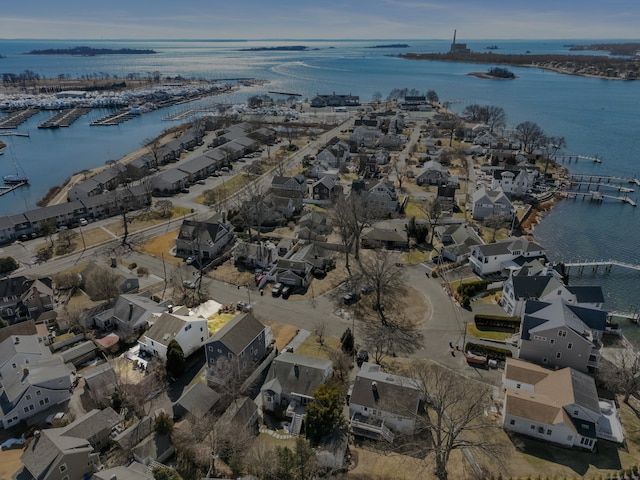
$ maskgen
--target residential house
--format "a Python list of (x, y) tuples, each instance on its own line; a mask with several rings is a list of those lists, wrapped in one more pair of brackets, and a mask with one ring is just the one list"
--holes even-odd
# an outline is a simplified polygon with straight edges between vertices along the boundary
[(150, 328), (143, 335), (138, 341), (141, 351), (145, 351), (149, 354), (166, 361), (167, 349), (170, 342), (174, 339), (179, 344), (186, 358), (203, 346), (208, 335), (207, 319), (202, 317), (188, 316), (165, 313), (160, 314), (154, 314), (151, 318), (155, 317)]
[(72, 201), (39, 208), (25, 212), (24, 215), (29, 223), (32, 232), (39, 233), (44, 230), (47, 223), (56, 227), (71, 225), (78, 222), (76, 220), (86, 214), (86, 209), (80, 201)]
[(532, 185), (533, 180), (530, 176), (529, 172), (523, 169), (519, 170), (502, 170), (496, 169), (494, 171), (491, 185), (491, 189), (495, 191), (500, 189), (507, 194), (518, 197), (525, 195)]
[(535, 259), (546, 259), (545, 254), (545, 249), (535, 242), (527, 240), (523, 238), (510, 238), (499, 242), (488, 244), (478, 245), (471, 248), (471, 254), (469, 258), (470, 264), (475, 273), (479, 275), (486, 275), (498, 273), (507, 276), (508, 271), (518, 268), (523, 262)]
[(169, 311), (169, 302), (164, 302), (158, 303), (153, 300), (149, 292), (138, 294), (123, 294), (118, 297), (115, 302), (114, 307), (104, 310), (93, 317), (94, 326), (103, 330), (109, 330), (113, 329), (124, 336), (128, 335), (146, 328), (151, 315), (163, 313)]
[(2, 245), (13, 242), (16, 239), (15, 224), (11, 217), (12, 216), (0, 216), (0, 245)]
[(567, 304), (562, 298), (555, 298), (548, 302), (530, 300), (526, 302), (520, 334), (519, 349), (519, 358), (550, 367), (569, 367), (582, 372), (593, 372), (598, 369), (601, 357), (602, 347), (602, 336), (606, 328), (607, 312), (600, 310)]
[(194, 256), (204, 261), (217, 258), (223, 250), (235, 240), (235, 236), (232, 225), (224, 221), (224, 217), (220, 215), (216, 215), (205, 221), (184, 220), (182, 224), (176, 240), (176, 256), (184, 258)]
[(457, 187), (449, 185), (445, 185), (443, 186), (438, 186), (437, 188), (436, 199), (439, 203), (443, 211), (448, 212), (453, 212), (457, 206), (456, 199), (456, 193)]
[(504, 282), (501, 303), (507, 314), (511, 316), (521, 317), (527, 300), (551, 301), (555, 298), (561, 298), (568, 304), (576, 305), (588, 308), (601, 309), (604, 302), (604, 295), (601, 286), (566, 286), (562, 281), (560, 274), (548, 266), (539, 275), (516, 274), (514, 273)]
[(364, 196), (366, 208), (372, 213), (384, 216), (397, 211), (398, 207), (398, 197), (393, 182), (385, 180), (367, 180), (360, 179), (352, 181), (352, 193), (360, 194)]
[(29, 419), (35, 415), (69, 399), (74, 376), (60, 357), (53, 356), (48, 348), (34, 335), (27, 336), (15, 335), (4, 340), (0, 345), (0, 419), (3, 429), (17, 425), (20, 421)]
[(197, 382), (186, 390), (173, 406), (173, 416), (177, 421), (189, 413), (199, 420), (208, 414), (213, 412), (221, 399), (221, 395), (202, 382)]
[(95, 472), (91, 480), (153, 480), (154, 476), (152, 472), (149, 471), (148, 467), (138, 462), (134, 461), (126, 466), (122, 465), (102, 470)]
[(425, 96), (405, 96), (403, 100), (399, 104), (400, 109), (408, 111), (431, 111), (432, 107), (427, 100)]
[(123, 174), (125, 167), (119, 164), (115, 164), (110, 167), (98, 173), (79, 184), (76, 185), (69, 189), (67, 196), (69, 201), (78, 200), (103, 193), (106, 191), (113, 190), (125, 180)]
[(278, 192), (282, 190), (287, 191), (295, 191), (300, 192), (305, 195), (307, 194), (308, 190), (306, 179), (303, 174), (298, 174), (291, 177), (277, 175), (273, 177), (271, 184), (271, 190), (274, 192)]
[(569, 367), (558, 370), (550, 370), (521, 360), (507, 359), (503, 377), (504, 400), (503, 411), (503, 429), (562, 446), (594, 450), (598, 437), (619, 442), (623, 441), (622, 429), (611, 403), (599, 400), (594, 379)]
[(259, 244), (255, 244), (244, 242), (238, 242), (233, 251), (234, 262), (243, 264), (252, 267), (266, 268), (271, 266), (275, 263), (277, 256), (276, 246), (269, 242), (263, 242)]
[(297, 434), (300, 430), (306, 405), (313, 400), (313, 393), (320, 385), (328, 380), (332, 372), (332, 361), (286, 352), (275, 358), (268, 372), (260, 391), (263, 406), (266, 411), (281, 413), (293, 419), (290, 430)]
[(338, 175), (327, 174), (322, 176), (319, 180), (312, 185), (312, 197), (315, 202), (322, 203), (331, 204), (335, 202), (343, 192), (342, 186), (338, 182)]
[(314, 266), (302, 260), (278, 259), (270, 274), (275, 277), (276, 281), (297, 288), (306, 289), (309, 285), (312, 279), (313, 270)]
[(380, 366), (364, 362), (354, 381), (353, 388), (348, 401), (351, 431), (356, 435), (375, 439), (382, 438), (392, 443), (395, 434), (401, 433), (410, 435), (414, 433), (422, 397), (422, 390), (415, 380), (381, 371)]
[(348, 162), (350, 149), (348, 143), (342, 140), (340, 140), (336, 137), (329, 142), (325, 148), (316, 155), (316, 161), (325, 164), (330, 168), (338, 169)]
[(349, 94), (348, 95), (340, 94), (336, 94), (335, 92), (332, 94), (322, 95), (318, 94), (311, 99), (311, 107), (325, 107), (348, 106), (356, 106), (360, 105), (359, 98), (360, 97)]
[(141, 441), (140, 443), (133, 447), (131, 452), (134, 459), (140, 463), (148, 466), (155, 462), (162, 463), (175, 454), (175, 447), (173, 444), (169, 435), (162, 435), (157, 432), (153, 432), (152, 434)]
[(106, 362), (95, 367), (85, 370), (84, 374), (85, 390), (97, 405), (110, 402), (112, 395), (117, 387), (117, 378), (114, 370), (110, 363)]
[(325, 272), (335, 267), (335, 262), (333, 258), (335, 253), (331, 250), (325, 249), (313, 242), (308, 243), (300, 242), (296, 245), (294, 253), (287, 258), (292, 261), (300, 261), (310, 265), (314, 272), (317, 270)]
[(272, 143), (276, 140), (277, 136), (276, 131), (270, 128), (262, 127), (247, 134), (247, 136), (258, 141), (263, 144), (267, 144)]
[(234, 371), (237, 376), (244, 379), (250, 375), (255, 367), (264, 359), (272, 348), (273, 336), (270, 327), (264, 325), (249, 312), (236, 315), (208, 339), (205, 345), (205, 350), (207, 370), (207, 380), (214, 384), (224, 384), (229, 376), (234, 375)]
[(365, 248), (379, 248), (407, 250), (409, 246), (408, 236), (406, 228), (402, 225), (396, 222), (378, 222), (373, 225), (364, 229), (361, 236), (361, 245)]
[(66, 349), (56, 353), (66, 365), (74, 365), (76, 368), (96, 358), (98, 352), (95, 344), (89, 340), (84, 340)]
[(440, 163), (434, 160), (430, 160), (424, 164), (424, 166), (420, 173), (416, 177), (416, 182), (418, 186), (427, 185), (445, 185), (449, 182), (450, 175), (447, 169)]
[(474, 228), (466, 224), (455, 224), (444, 226), (436, 227), (436, 231), (438, 235), (443, 243), (443, 247), (440, 254), (445, 258), (453, 262), (458, 262), (467, 259), (471, 253), (471, 247), (484, 244)]
[(512, 203), (502, 189), (493, 190), (488, 189), (482, 184), (472, 195), (472, 218), (475, 220), (483, 220), (492, 217), (499, 217), (509, 219), (514, 215), (514, 209)]
[[(263, 218), (263, 224), (268, 223), (276, 223), (282, 221), (283, 218), (288, 220), (292, 218), (297, 211), (302, 207), (302, 193), (299, 191), (276, 190), (275, 193), (270, 193), (265, 196), (263, 202), (266, 207), (265, 218)], [(298, 198), (292, 198), (295, 194)]]
[(0, 279), (0, 316), (8, 322), (13, 323), (31, 319), (36, 320), (44, 313), (54, 310), (54, 295), (52, 282), (51, 278), (47, 277), (36, 279), (29, 279), (23, 276), (18, 276)]
[(384, 135), (380, 129), (376, 128), (368, 128), (364, 126), (357, 126), (349, 137), (349, 141), (358, 147), (374, 148), (379, 146), (382, 138)]
[(104, 410), (93, 410), (62, 428), (51, 428), (38, 431), (35, 438), (25, 450), (21, 458), (25, 470), (18, 478), (31, 478), (39, 480), (65, 480), (87, 478), (95, 471), (99, 470), (101, 462), (99, 456), (100, 450), (107, 446), (112, 429), (122, 421), (121, 417), (109, 407)]

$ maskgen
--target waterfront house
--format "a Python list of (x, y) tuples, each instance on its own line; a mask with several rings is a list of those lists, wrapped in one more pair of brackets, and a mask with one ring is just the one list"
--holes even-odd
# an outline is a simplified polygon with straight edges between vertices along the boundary
[(15, 224), (11, 216), (0, 216), (0, 245), (13, 242), (16, 237)]
[(354, 95), (336, 94), (335, 92), (331, 94), (315, 95), (311, 100), (311, 107), (325, 107), (348, 106), (356, 106), (360, 105), (359, 97)]
[(249, 312), (236, 315), (208, 339), (205, 345), (205, 350), (208, 382), (219, 385), (224, 384), (229, 376), (236, 374), (243, 380), (251, 374), (253, 370), (266, 356), (272, 347), (273, 337), (270, 327), (264, 325)]
[(599, 399), (593, 378), (571, 368), (564, 368), (560, 370), (550, 370), (521, 360), (507, 359), (503, 377), (503, 387), (504, 395), (502, 420), (503, 428), (516, 433), (563, 446), (591, 450), (595, 448), (598, 437), (617, 442), (623, 442), (622, 429), (613, 404)]
[(421, 389), (415, 381), (409, 378), (383, 372), (380, 366), (364, 362), (356, 376), (348, 403), (349, 407), (350, 427), (354, 435), (377, 439), (384, 439), (393, 444), (395, 434), (401, 433), (410, 435), (414, 433), (421, 402), (423, 400)]
[(61, 358), (53, 356), (48, 348), (39, 339), (36, 335), (15, 335), (7, 338), (0, 344), (0, 398), (2, 409), (0, 413), (0, 421), (3, 428), (11, 427), (69, 399), (73, 382), (73, 372), (69, 370)]
[(189, 174), (182, 171), (177, 168), (172, 168), (159, 173), (155, 177), (154, 188), (154, 192), (160, 194), (173, 194), (178, 192), (187, 186), (189, 181)]
[(202, 347), (208, 337), (207, 319), (202, 317), (179, 315), (169, 313), (153, 314), (150, 318), (151, 326), (138, 341), (141, 350), (166, 362), (167, 348), (171, 340), (176, 340), (182, 349), (185, 359)]
[(513, 196), (520, 197), (526, 194), (533, 184), (532, 174), (523, 169), (517, 170), (505, 170), (495, 169), (493, 173), (491, 189), (495, 191), (500, 189), (505, 193)]
[(523, 238), (510, 238), (502, 241), (489, 244), (478, 245), (471, 247), (471, 253), (469, 257), (470, 265), (477, 275), (501, 274), (507, 277), (510, 270), (519, 268), (524, 262), (536, 259), (546, 259), (545, 254), (545, 249), (535, 242), (527, 240)]
[(232, 225), (223, 221), (223, 215), (216, 215), (206, 221), (184, 220), (179, 231), (176, 241), (176, 256), (183, 258), (194, 256), (201, 261), (206, 261), (217, 258), (223, 250), (235, 241), (235, 236)]
[(443, 247), (440, 254), (445, 258), (453, 262), (458, 262), (467, 259), (471, 253), (471, 248), (484, 243), (475, 230), (470, 225), (464, 224), (456, 224), (452, 225), (436, 227), (437, 234), (443, 243)]
[(400, 101), (399, 105), (400, 109), (408, 111), (432, 111), (432, 106), (428, 102), (425, 96), (406, 96)]
[(472, 218), (475, 220), (484, 220), (490, 217), (499, 217), (507, 219), (512, 217), (514, 210), (512, 203), (502, 189), (493, 190), (489, 189), (482, 185), (472, 194)]
[(595, 372), (599, 367), (602, 349), (602, 336), (606, 328), (607, 312), (569, 304), (559, 297), (547, 302), (531, 300), (526, 302), (522, 318), (519, 343), (519, 358), (550, 367), (570, 367), (582, 372)]
[(87, 211), (82, 202), (76, 200), (39, 208), (25, 212), (24, 215), (28, 221), (32, 232), (39, 233), (44, 229), (45, 225), (52, 225), (56, 227), (65, 226), (69, 226), (77, 222), (77, 219), (86, 215)]

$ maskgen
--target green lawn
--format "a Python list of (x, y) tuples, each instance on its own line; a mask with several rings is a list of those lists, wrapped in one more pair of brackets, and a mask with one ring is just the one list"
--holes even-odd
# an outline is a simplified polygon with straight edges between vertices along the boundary
[(466, 333), (468, 337), (482, 338), (490, 340), (495, 340), (502, 341), (514, 335), (508, 332), (503, 332), (492, 330), (479, 329), (474, 323), (468, 323)]

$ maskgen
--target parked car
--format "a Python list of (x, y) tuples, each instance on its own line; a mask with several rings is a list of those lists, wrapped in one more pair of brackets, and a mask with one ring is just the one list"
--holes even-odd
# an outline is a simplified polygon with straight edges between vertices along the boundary
[(356, 362), (359, 368), (360, 367), (361, 367), (364, 362), (368, 362), (369, 358), (368, 352), (362, 349), (358, 351), (356, 358)]
[(284, 289), (284, 285), (281, 283), (279, 282), (273, 285), (271, 292), (273, 297), (279, 297), (282, 292), (283, 287)]
[(284, 286), (281, 293), (283, 299), (288, 299), (291, 294), (293, 290), (293, 289), (291, 286), (287, 285), (288, 286)]
[(202, 185), (204, 185), (207, 183), (203, 180), (198, 180), (197, 179), (196, 184)]
[(185, 187), (181, 189), (180, 192), (183, 193), (188, 193), (190, 192), (189, 188)]
[(350, 305), (354, 304), (359, 300), (360, 296), (357, 292), (350, 292), (346, 294), (345, 294), (342, 299), (344, 304), (346, 305)]
[(187, 280), (184, 280), (183, 282), (183, 286), (189, 289), (195, 290), (197, 287), (197, 281), (195, 282)]
[(186, 260), (186, 264), (189, 265), (193, 264), (193, 263), (196, 259), (197, 258), (193, 256), (189, 256)]
[(236, 304), (236, 308), (242, 312), (249, 312), (253, 309), (252, 308), (251, 304), (248, 303), (243, 301), (238, 301)]
[(79, 221), (79, 225), (82, 226), (86, 226), (88, 225), (88, 221), (84, 218), (80, 218)]

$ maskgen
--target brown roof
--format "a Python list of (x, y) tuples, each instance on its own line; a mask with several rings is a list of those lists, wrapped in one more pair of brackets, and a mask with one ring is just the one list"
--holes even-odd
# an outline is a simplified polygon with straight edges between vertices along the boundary
[(505, 375), (507, 379), (523, 383), (534, 385), (541, 381), (549, 375), (551, 371), (540, 366), (516, 359), (508, 359), (505, 370)]

